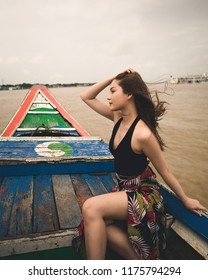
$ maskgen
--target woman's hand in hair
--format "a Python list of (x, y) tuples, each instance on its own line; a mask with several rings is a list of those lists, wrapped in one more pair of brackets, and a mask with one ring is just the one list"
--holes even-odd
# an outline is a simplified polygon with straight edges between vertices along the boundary
[(130, 74), (135, 72), (136, 71), (132, 68), (128, 68), (123, 72), (125, 73), (126, 72)]

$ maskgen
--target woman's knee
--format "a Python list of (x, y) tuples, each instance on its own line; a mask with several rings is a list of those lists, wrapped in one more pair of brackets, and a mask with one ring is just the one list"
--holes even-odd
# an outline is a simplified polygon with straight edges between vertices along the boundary
[(84, 203), (82, 207), (82, 212), (83, 218), (85, 221), (90, 220), (91, 220), (97, 217), (98, 213), (98, 203), (96, 201), (95, 197), (90, 197), (92, 198), (87, 199)]
[(125, 192), (121, 192), (119, 193), (110, 193), (92, 197), (86, 200), (84, 204), (83, 203), (82, 211), (83, 217), (85, 221), (91, 219), (89, 220), (93, 220), (99, 218), (100, 218), (104, 220), (125, 219), (127, 218), (127, 196)]

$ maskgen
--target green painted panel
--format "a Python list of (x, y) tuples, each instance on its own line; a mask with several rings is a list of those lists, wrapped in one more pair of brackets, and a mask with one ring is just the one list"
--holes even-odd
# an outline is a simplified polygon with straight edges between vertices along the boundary
[(35, 114), (27, 114), (25, 118), (22, 123), (21, 122), (20, 128), (32, 128), (43, 127), (47, 128), (58, 127), (65, 127), (69, 128), (73, 127), (58, 113), (59, 114), (51, 114), (51, 112), (56, 112), (58, 111), (48, 108), (38, 108), (38, 110), (30, 110), (34, 112), (37, 111), (41, 111), (48, 112), (48, 115), (47, 113), (43, 114), (39, 113)]
[(53, 108), (42, 107), (38, 107), (36, 108), (31, 109), (29, 110), (33, 112), (40, 111), (44, 111), (53, 112), (57, 112), (57, 110)]

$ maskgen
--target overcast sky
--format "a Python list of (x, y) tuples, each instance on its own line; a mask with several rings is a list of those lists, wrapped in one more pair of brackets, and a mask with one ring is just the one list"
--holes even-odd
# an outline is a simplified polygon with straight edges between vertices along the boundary
[(30, 82), (48, 83), (93, 82), (119, 72), (130, 66), (135, 68), (147, 82), (152, 82), (167, 78), (171, 75), (175, 76), (191, 74), (202, 74), (208, 71), (208, 0), (0, 0), (0, 84)]

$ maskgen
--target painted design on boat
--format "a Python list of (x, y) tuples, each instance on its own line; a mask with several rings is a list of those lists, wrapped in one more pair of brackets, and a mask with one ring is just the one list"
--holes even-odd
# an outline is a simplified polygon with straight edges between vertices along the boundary
[(35, 152), (39, 155), (45, 157), (58, 157), (62, 156), (65, 157), (71, 155), (72, 151), (73, 153), (73, 148), (69, 145), (65, 143), (59, 142), (43, 142), (45, 143), (38, 144), (35, 148)]

